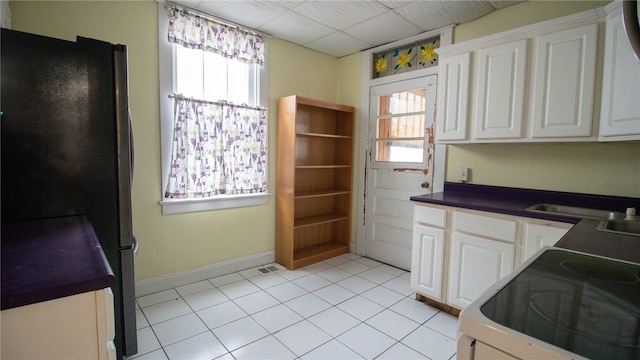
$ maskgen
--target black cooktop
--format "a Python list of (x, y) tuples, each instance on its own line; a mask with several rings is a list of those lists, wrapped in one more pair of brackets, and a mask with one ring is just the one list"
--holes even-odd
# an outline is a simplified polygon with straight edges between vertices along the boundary
[(582, 356), (593, 359), (640, 359), (640, 264), (631, 263), (558, 249), (548, 249), (479, 309), (484, 315), (495, 322), (522, 333)]

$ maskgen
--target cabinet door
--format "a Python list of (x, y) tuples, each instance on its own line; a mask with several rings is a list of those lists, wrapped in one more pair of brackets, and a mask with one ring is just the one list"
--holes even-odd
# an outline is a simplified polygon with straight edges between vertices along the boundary
[[(607, 20), (606, 31), (602, 94), (602, 102), (600, 124), (600, 136), (604, 137), (627, 135), (637, 135), (634, 137), (621, 140), (635, 140), (640, 139), (640, 101), (638, 101), (640, 92), (640, 63), (635, 58), (626, 37), (621, 15), (619, 11)], [(605, 138), (606, 141), (615, 139)]]
[(480, 296), (484, 291), (501, 278), (513, 270), (515, 245), (454, 232), (452, 236), (448, 286), (448, 303), (462, 309)]
[(586, 137), (591, 135), (596, 61), (597, 33), (597, 24), (592, 24), (544, 35), (538, 37), (534, 71), (534, 90), (532, 108), (532, 138)]
[(526, 64), (526, 56), (527, 44), (526, 39), (478, 50), (477, 83), (475, 95), (474, 121), (475, 125), (475, 139), (491, 139), (520, 138), (522, 134)]
[(411, 278), (411, 288), (418, 293), (428, 297), (443, 301), (443, 294), (442, 290), (443, 278), (443, 266), (444, 254), (445, 234), (445, 230), (419, 225), (414, 225), (412, 249)]
[(436, 140), (463, 140), (467, 139), (468, 106), (469, 86), (470, 53), (466, 53), (440, 59), (440, 69), (438, 85), (438, 90), (436, 136)]
[(523, 262), (544, 246), (552, 246), (560, 240), (568, 231), (571, 225), (567, 224), (566, 226), (554, 226), (550, 224), (543, 224), (525, 223), (523, 245), (523, 253), (522, 260)]

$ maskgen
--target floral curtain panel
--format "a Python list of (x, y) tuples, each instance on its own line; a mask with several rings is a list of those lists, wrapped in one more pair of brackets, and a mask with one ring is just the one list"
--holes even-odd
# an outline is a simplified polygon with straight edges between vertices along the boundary
[(175, 114), (175, 123), (170, 175), (166, 190), (165, 197), (174, 199), (201, 198), (224, 194), (229, 195), (258, 193), (265, 192), (267, 187), (267, 134), (266, 130), (267, 110), (259, 108), (201, 101), (176, 97), (174, 110)]
[(435, 37), (385, 51), (373, 54), (373, 79), (377, 78), (430, 67), (438, 66), (438, 57), (436, 50), (440, 45), (440, 41), (439, 37)]
[(253, 64), (264, 65), (264, 40), (258, 35), (245, 30), (220, 23), (174, 7), (169, 9), (170, 17), (168, 35), (169, 42), (179, 44), (188, 48), (205, 50), (217, 53), (225, 57)]

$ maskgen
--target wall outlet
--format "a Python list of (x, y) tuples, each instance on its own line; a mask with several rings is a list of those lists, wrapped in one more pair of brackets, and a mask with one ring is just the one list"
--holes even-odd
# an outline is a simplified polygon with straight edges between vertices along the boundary
[(461, 167), (460, 169), (459, 176), (459, 181), (463, 182), (467, 182), (469, 179), (469, 175), (470, 169), (465, 167)]

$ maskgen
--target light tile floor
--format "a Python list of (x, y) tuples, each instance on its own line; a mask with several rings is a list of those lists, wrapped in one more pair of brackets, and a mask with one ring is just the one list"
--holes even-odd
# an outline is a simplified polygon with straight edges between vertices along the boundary
[(409, 287), (409, 273), (355, 254), (346, 254), (293, 271), (284, 269), (264, 276), (254, 269), (238, 272), (144, 296), (137, 298), (138, 354), (131, 358), (140, 359), (369, 359), (455, 359), (457, 318), (418, 301)]

